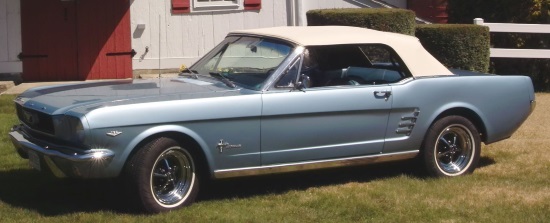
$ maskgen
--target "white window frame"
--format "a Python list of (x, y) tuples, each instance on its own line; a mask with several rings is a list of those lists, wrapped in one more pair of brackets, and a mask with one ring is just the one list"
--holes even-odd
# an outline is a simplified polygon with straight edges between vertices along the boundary
[(193, 11), (221, 11), (230, 10), (241, 9), (243, 8), (242, 4), (243, 0), (222, 1), (206, 2), (199, 2), (199, 0), (192, 0), (193, 6)]

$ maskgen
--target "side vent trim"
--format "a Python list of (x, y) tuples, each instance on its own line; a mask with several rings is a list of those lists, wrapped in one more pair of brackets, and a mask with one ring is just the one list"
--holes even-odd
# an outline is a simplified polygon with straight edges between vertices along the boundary
[(396, 129), (396, 133), (399, 134), (404, 134), (408, 136), (410, 135), (416, 123), (416, 121), (420, 112), (418, 108), (415, 108), (413, 112), (409, 114), (402, 116), (401, 120), (398, 124), (398, 128)]

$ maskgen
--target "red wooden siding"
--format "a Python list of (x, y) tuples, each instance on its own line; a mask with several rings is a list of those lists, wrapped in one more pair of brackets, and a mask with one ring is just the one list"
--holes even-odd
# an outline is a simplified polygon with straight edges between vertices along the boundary
[(80, 79), (111, 79), (132, 78), (131, 57), (128, 53), (131, 51), (130, 32), (129, 4), (128, 0), (80, 0), (78, 6), (78, 25), (79, 73)]
[(416, 15), (421, 18), (432, 22), (439, 23), (447, 23), (448, 18), (447, 9), (447, 0), (408, 0), (408, 8), (416, 12)]
[(127, 78), (132, 77), (131, 56), (125, 53), (131, 51), (130, 30), (129, 0), (85, 0), (71, 1), (49, 0), (21, 0), (22, 38), (22, 52), (20, 57), (23, 62), (23, 80), (28, 81), (50, 81)]
[(49, 0), (45, 1), (27, 0), (21, 0), (22, 46), (22, 51), (19, 58), (23, 61), (23, 77), (25, 81), (46, 81), (69, 80), (76, 80), (77, 67), (76, 28), (76, 7), (75, 2), (66, 2)]

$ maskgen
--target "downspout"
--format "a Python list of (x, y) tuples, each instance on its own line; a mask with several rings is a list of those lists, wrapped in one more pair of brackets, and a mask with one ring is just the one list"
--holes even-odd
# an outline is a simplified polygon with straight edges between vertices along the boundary
[(290, 26), (296, 26), (296, 0), (291, 0), (290, 7)]
[(307, 23), (306, 14), (303, 10), (302, 0), (292, 0), (295, 2), (295, 6), (297, 18), (296, 25), (301, 26), (307, 26)]

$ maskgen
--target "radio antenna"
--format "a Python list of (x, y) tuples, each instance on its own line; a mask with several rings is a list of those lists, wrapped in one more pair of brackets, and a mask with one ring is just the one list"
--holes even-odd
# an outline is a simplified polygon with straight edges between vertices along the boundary
[(161, 85), (162, 81), (161, 83), (161, 16), (159, 13), (159, 24), (158, 29), (159, 31), (158, 36), (159, 38), (158, 43), (159, 51), (158, 49), (159, 54), (158, 59), (158, 64), (159, 68), (158, 73), (159, 87), (163, 87)]

